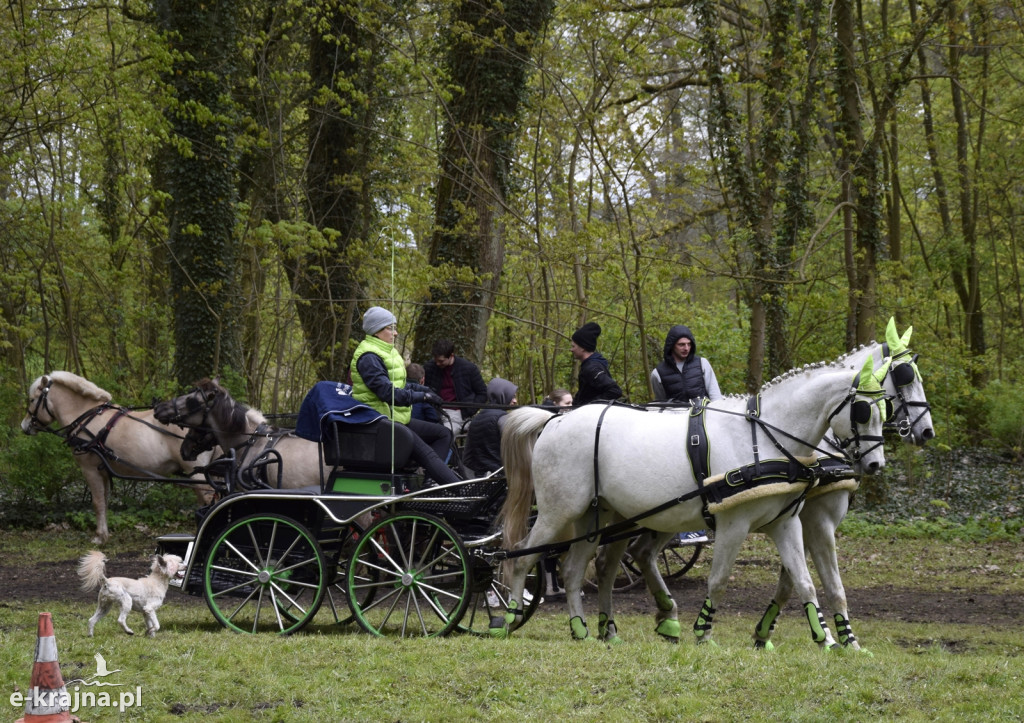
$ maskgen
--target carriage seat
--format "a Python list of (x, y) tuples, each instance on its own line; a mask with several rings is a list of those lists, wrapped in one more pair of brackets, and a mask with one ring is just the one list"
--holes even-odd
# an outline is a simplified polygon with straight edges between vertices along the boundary
[(368, 424), (352, 424), (345, 422), (329, 422), (322, 425), (321, 440), (325, 464), (335, 467), (372, 472), (389, 472), (406, 468), (410, 461), (413, 445), (413, 433), (407, 426), (393, 423), (385, 418)]

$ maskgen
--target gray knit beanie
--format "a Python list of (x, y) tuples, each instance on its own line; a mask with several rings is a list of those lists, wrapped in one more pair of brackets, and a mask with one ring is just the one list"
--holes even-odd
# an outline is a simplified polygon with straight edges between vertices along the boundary
[(373, 335), (388, 326), (396, 323), (396, 318), (390, 311), (378, 306), (372, 306), (363, 314), (363, 330), (367, 333)]

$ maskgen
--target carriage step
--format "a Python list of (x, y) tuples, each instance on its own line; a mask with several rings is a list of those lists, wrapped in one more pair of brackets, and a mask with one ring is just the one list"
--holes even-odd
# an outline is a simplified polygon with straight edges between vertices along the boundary
[[(157, 538), (157, 554), (175, 554), (182, 558), (187, 569), (195, 541), (195, 534), (187, 533), (168, 533)], [(169, 586), (181, 588), (183, 583), (183, 578), (175, 577), (169, 581)]]

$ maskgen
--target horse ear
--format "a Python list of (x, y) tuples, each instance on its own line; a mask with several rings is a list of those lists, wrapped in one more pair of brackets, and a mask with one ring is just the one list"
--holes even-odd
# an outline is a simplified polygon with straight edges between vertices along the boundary
[(909, 343), (913, 329), (911, 325), (905, 332), (902, 337), (901, 342), (905, 350), (909, 347)]
[(891, 316), (886, 327), (885, 336), (886, 341), (889, 346), (889, 350), (892, 355), (900, 352), (901, 341), (896, 327), (895, 318)]
[[(869, 356), (865, 361), (861, 371), (857, 388), (858, 392), (876, 392), (881, 391), (880, 381), (873, 367), (873, 358)], [(885, 373), (891, 363), (891, 358), (887, 357), (878, 371), (883, 379)]]

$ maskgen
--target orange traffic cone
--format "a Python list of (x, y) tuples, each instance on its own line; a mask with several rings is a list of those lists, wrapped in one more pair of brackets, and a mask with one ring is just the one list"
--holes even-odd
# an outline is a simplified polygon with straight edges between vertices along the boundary
[(78, 721), (78, 717), (70, 715), (69, 708), (70, 698), (67, 692), (58, 663), (57, 649), (53, 629), (51, 613), (40, 613), (35, 658), (31, 678), (30, 689), (26, 695), (25, 715), (15, 723), (41, 723)]

